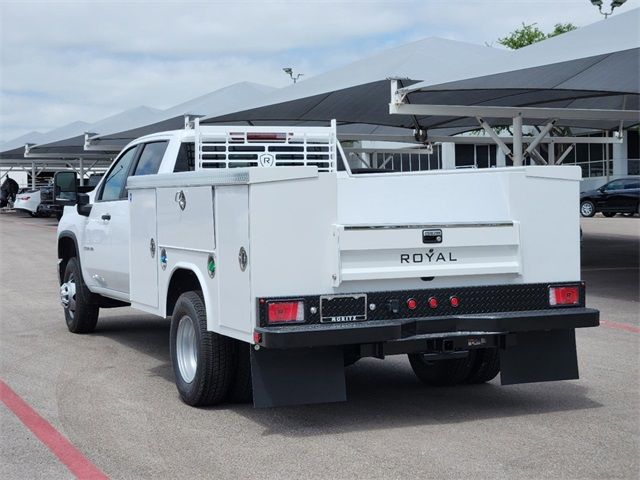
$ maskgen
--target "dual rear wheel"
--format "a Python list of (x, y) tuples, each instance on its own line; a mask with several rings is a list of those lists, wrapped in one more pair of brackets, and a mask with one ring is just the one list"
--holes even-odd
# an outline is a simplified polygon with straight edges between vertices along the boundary
[(177, 389), (183, 401), (192, 406), (206, 406), (219, 404), (224, 401), (237, 402), (246, 402), (252, 398), (249, 344), (235, 340), (207, 330), (206, 311), (201, 291), (191, 291), (181, 294), (174, 309), (171, 322), (170, 339), (171, 358)]
[(451, 386), (459, 384), (478, 384), (488, 382), (497, 376), (500, 370), (498, 349), (493, 348), (470, 350), (467, 357), (443, 360), (431, 360), (423, 354), (412, 354), (408, 355), (410, 363), (417, 377), (425, 384), (433, 386)]

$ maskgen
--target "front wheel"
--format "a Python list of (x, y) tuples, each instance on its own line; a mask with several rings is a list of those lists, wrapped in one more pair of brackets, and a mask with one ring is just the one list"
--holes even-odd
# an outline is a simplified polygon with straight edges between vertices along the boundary
[(74, 256), (67, 261), (64, 273), (62, 285), (60, 287), (60, 299), (64, 309), (65, 318), (67, 326), (70, 332), (79, 334), (93, 332), (97, 323), (99, 312), (99, 306), (88, 303), (89, 292), (83, 280), (79, 262)]
[(178, 299), (171, 319), (170, 342), (171, 358), (177, 389), (183, 401), (192, 406), (204, 406), (218, 404), (224, 400), (232, 380), (235, 355), (233, 342), (229, 338), (207, 330), (206, 309), (200, 292), (191, 291), (182, 294)]
[(580, 208), (580, 212), (583, 217), (592, 217), (595, 215), (596, 211), (594, 203), (589, 200), (585, 200), (581, 202)]

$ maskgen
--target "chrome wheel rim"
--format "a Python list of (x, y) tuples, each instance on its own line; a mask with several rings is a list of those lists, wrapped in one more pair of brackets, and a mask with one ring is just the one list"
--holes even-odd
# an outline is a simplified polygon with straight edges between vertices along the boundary
[(197, 368), (197, 346), (195, 326), (193, 321), (189, 316), (185, 315), (180, 320), (178, 325), (176, 343), (176, 354), (179, 371), (182, 378), (186, 383), (191, 383), (195, 376)]
[(61, 285), (60, 290), (60, 299), (63, 306), (67, 311), (71, 318), (73, 318), (75, 313), (76, 307), (76, 285), (73, 273), (71, 274), (66, 282)]
[(586, 216), (590, 215), (591, 214), (593, 210), (593, 206), (589, 203), (586, 203), (586, 202), (581, 205), (581, 213)]

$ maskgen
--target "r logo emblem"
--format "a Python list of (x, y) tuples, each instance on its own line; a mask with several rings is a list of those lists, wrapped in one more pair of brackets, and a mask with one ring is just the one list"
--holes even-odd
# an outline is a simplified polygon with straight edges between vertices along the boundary
[(258, 163), (260, 167), (271, 167), (275, 166), (275, 158), (273, 155), (266, 153), (260, 155), (258, 159)]

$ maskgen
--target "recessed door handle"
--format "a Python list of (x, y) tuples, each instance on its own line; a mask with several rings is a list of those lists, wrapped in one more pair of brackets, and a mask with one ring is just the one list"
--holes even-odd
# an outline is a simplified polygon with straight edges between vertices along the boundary
[(101, 219), (107, 221), (109, 221), (111, 219), (111, 215), (109, 214), (105, 214), (101, 216)]

